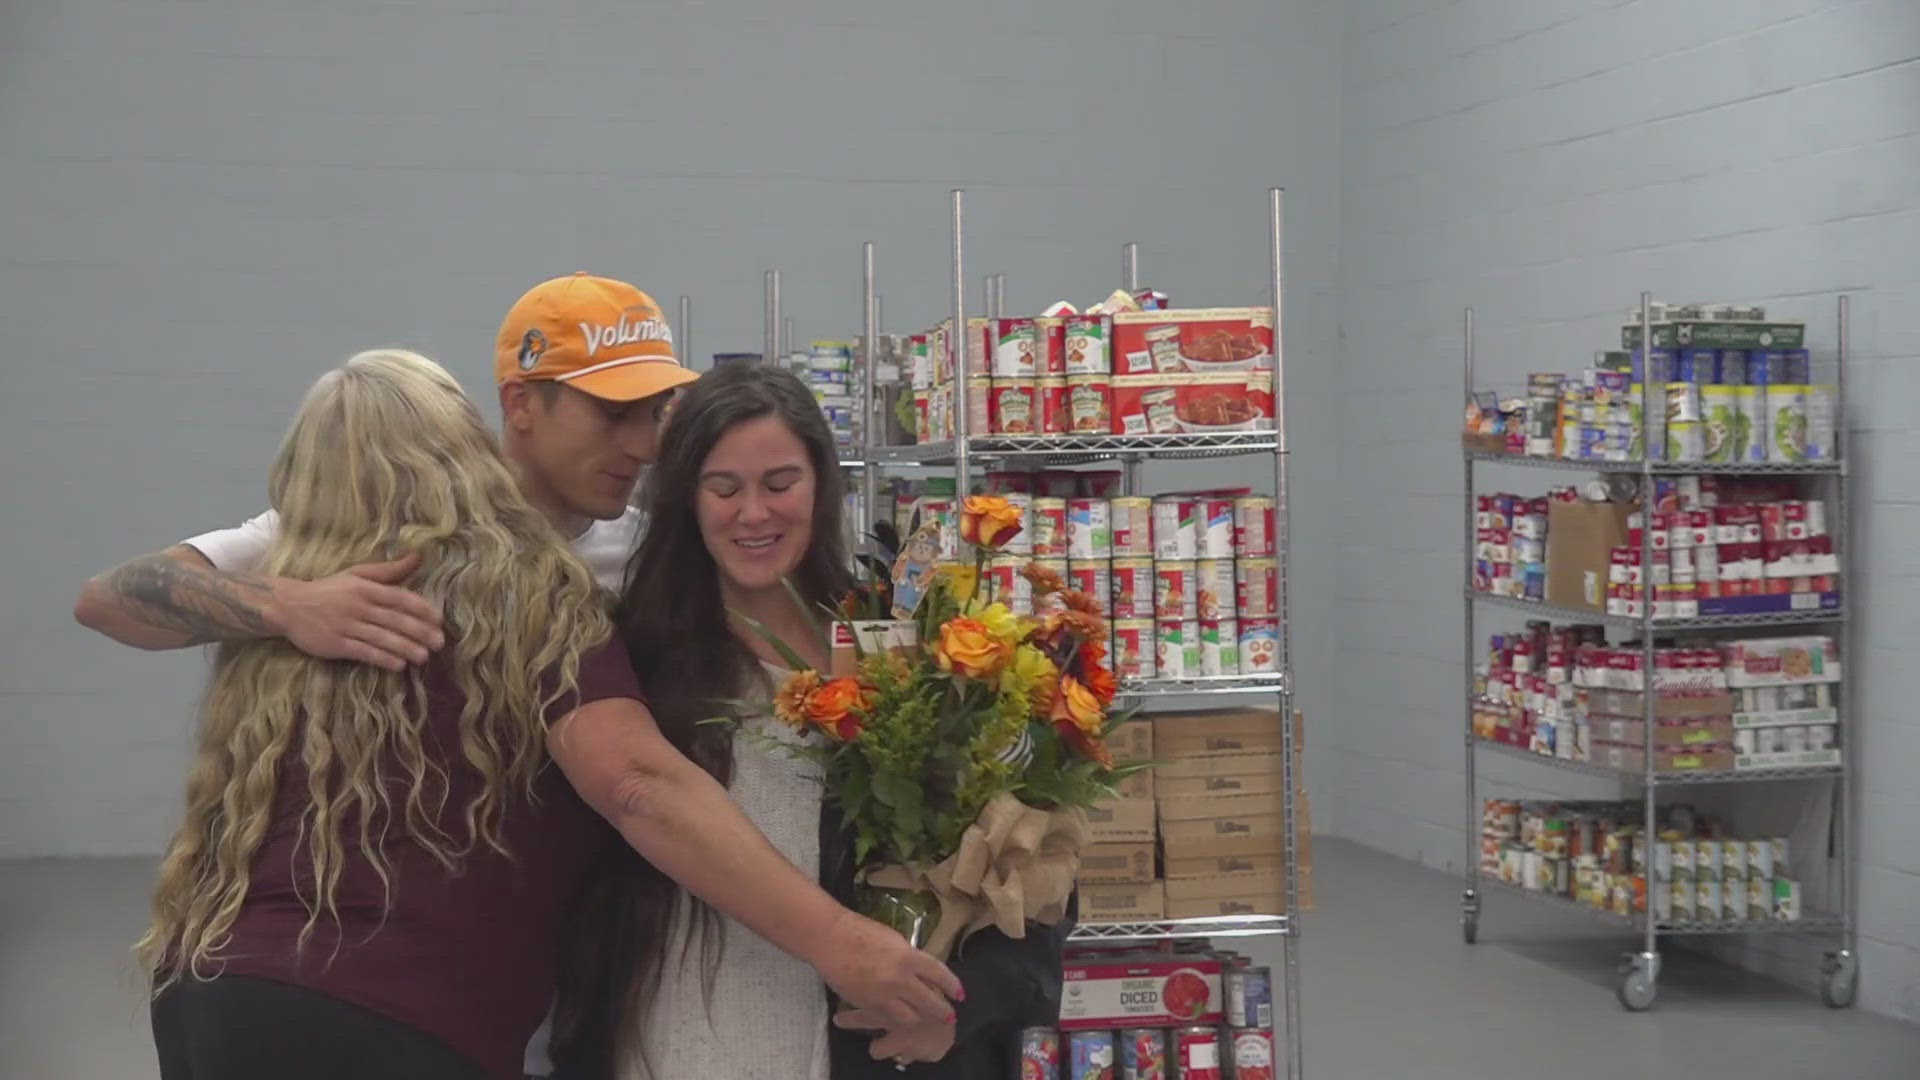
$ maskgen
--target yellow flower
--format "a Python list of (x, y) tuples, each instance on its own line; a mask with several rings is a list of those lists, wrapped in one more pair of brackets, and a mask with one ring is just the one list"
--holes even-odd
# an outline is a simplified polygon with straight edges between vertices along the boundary
[(960, 533), (963, 540), (977, 547), (997, 549), (1021, 530), (1022, 511), (1003, 497), (990, 495), (967, 496), (964, 502), (960, 520)]
[(773, 715), (777, 720), (795, 727), (803, 726), (808, 721), (807, 706), (808, 698), (820, 684), (819, 674), (811, 670), (800, 670), (792, 673), (775, 693), (773, 700)]
[(1033, 645), (1023, 644), (1016, 648), (1011, 667), (1003, 679), (1003, 687), (1011, 687), (1026, 695), (1029, 706), (1038, 718), (1047, 719), (1046, 713), (1051, 707), (1056, 691), (1059, 675), (1056, 665), (1042, 650)]
[(955, 617), (941, 627), (939, 640), (934, 650), (936, 662), (941, 669), (961, 676), (984, 679), (998, 673), (1011, 658), (1012, 648), (991, 635), (983, 624), (973, 618)]
[(978, 588), (978, 572), (975, 567), (952, 563), (940, 565), (937, 571), (938, 579), (944, 583), (947, 593), (957, 604), (964, 605), (973, 599)]
[(992, 637), (1011, 648), (1019, 643), (1026, 635), (1027, 627), (1003, 603), (993, 603), (986, 606), (974, 615)]

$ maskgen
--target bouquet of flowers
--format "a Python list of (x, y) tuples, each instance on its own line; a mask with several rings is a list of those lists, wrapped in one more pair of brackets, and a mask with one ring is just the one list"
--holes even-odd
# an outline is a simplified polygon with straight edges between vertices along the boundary
[(943, 957), (962, 936), (992, 924), (1017, 939), (1028, 921), (1054, 923), (1064, 916), (1086, 835), (1085, 808), (1114, 794), (1116, 783), (1147, 764), (1116, 761), (1107, 745), (1110, 732), (1130, 718), (1111, 711), (1117, 684), (1106, 662), (1107, 628), (1098, 603), (1037, 563), (1023, 569), (1041, 615), (1018, 616), (986, 588), (985, 561), (1021, 529), (1020, 510), (997, 496), (966, 498), (959, 531), (973, 558), (967, 562), (941, 562), (910, 540), (904, 545), (889, 595), (916, 598), (908, 618), (887, 624), (882, 635), (845, 618), (863, 605), (849, 602), (833, 613), (836, 642), (854, 653), (837, 678), (809, 669), (782, 642), (768, 638), (795, 669), (774, 694), (773, 715), (780, 721), (818, 734), (799, 750), (822, 768), (827, 799), (841, 812), (852, 834), (866, 912), (900, 930), (924, 949)]

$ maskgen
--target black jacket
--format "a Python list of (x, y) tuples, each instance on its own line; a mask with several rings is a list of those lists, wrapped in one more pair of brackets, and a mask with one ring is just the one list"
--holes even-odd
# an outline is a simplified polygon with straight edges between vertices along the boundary
[[(831, 1080), (991, 1080), (1010, 1075), (1017, 1059), (1021, 1031), (1028, 1027), (1053, 1025), (1058, 1019), (1062, 988), (1062, 952), (1077, 915), (1077, 897), (1073, 898), (1060, 925), (1029, 924), (1024, 939), (1014, 941), (992, 927), (969, 936), (957, 946), (948, 964), (964, 985), (966, 999), (956, 1005), (956, 1036), (950, 1053), (939, 1062), (911, 1064), (902, 1072), (889, 1060), (875, 1061), (870, 1055), (871, 1036), (830, 1027)], [(820, 884), (845, 906), (855, 906), (855, 876), (851, 837), (836, 810), (822, 806)]]

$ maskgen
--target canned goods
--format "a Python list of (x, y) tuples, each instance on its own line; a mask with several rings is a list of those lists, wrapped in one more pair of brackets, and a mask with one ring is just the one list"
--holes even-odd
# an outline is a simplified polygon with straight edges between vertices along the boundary
[(1032, 584), (1022, 572), (1029, 561), (1025, 556), (1004, 555), (993, 558), (987, 567), (988, 599), (1004, 604), (1015, 615), (1032, 615), (1034, 606)]
[(1067, 1080), (1110, 1080), (1115, 1062), (1114, 1031), (1077, 1031), (1070, 1034)]
[(1204, 677), (1236, 676), (1240, 672), (1237, 622), (1231, 618), (1213, 621), (1202, 620), (1199, 624), (1200, 642), (1200, 675)]
[(1782, 734), (1782, 752), (1789, 753), (1802, 753), (1808, 749), (1808, 739), (1807, 728), (1802, 725), (1789, 725), (1780, 729)]
[(1089, 560), (1070, 560), (1068, 578), (1071, 587), (1082, 592), (1104, 606), (1110, 599), (1112, 588), (1110, 563), (1103, 559)]
[(1036, 372), (1041, 377), (1064, 377), (1066, 373), (1064, 352), (1065, 318), (1044, 316), (1034, 318), (1034, 361)]
[(1276, 618), (1281, 616), (1279, 598), (1277, 560), (1249, 558), (1238, 560), (1235, 565), (1236, 587), (1235, 611), (1240, 618), (1267, 617)]
[[(1043, 615), (1065, 610), (1065, 599), (1062, 592), (1056, 591), (1043, 597), (1035, 595), (1034, 602), (1035, 615)], [(1033, 564), (1052, 572), (1063, 582), (1071, 584), (1070, 566), (1067, 560), (1059, 558), (1041, 558), (1032, 560)]]
[(1057, 435), (1065, 433), (1068, 429), (1066, 380), (1062, 378), (1043, 378), (1036, 382), (1036, 407), (1039, 419), (1038, 432), (1044, 435)]
[(1204, 497), (1199, 500), (1197, 516), (1197, 532), (1196, 547), (1197, 557), (1203, 559), (1231, 559), (1235, 554), (1234, 531), (1234, 498)]
[(1111, 433), (1112, 419), (1112, 394), (1110, 377), (1106, 375), (1069, 376), (1067, 388), (1067, 401), (1068, 433)]
[(1062, 498), (1038, 497), (1033, 500), (1029, 529), (1022, 531), (1031, 532), (1032, 553), (1037, 557), (1058, 558), (1068, 555), (1069, 535), (1067, 523), (1067, 500)]
[(1158, 1028), (1135, 1028), (1121, 1031), (1119, 1035), (1121, 1065), (1120, 1080), (1165, 1080), (1167, 1064), (1166, 1031)]
[(1152, 620), (1131, 619), (1113, 622), (1114, 642), (1111, 650), (1113, 672), (1119, 679), (1149, 679), (1156, 676), (1156, 648), (1154, 638), (1154, 624)]
[(1110, 316), (1081, 314), (1066, 317), (1064, 325), (1064, 369), (1067, 375), (1107, 375), (1111, 372), (1110, 345), (1112, 337)]
[(1150, 558), (1154, 556), (1152, 514), (1153, 500), (1145, 497), (1120, 497), (1112, 500), (1113, 547), (1115, 558)]
[(1077, 498), (1067, 502), (1068, 531), (1068, 558), (1075, 560), (1109, 559), (1112, 554), (1111, 513), (1109, 501), (1097, 498)]
[(1175, 1030), (1173, 1038), (1174, 1077), (1178, 1080), (1222, 1080), (1220, 1045), (1218, 1029), (1208, 1027), (1188, 1027)]
[(1248, 496), (1234, 500), (1233, 548), (1235, 556), (1261, 558), (1274, 556), (1276, 552), (1275, 541), (1277, 504), (1274, 498), (1260, 496)]
[(1197, 619), (1199, 615), (1196, 563), (1189, 561), (1157, 561), (1154, 565), (1154, 614), (1157, 619)]
[(1239, 618), (1239, 667), (1241, 675), (1272, 674), (1278, 672), (1279, 638), (1279, 626), (1277, 618), (1246, 618)]
[(1269, 1027), (1241, 1028), (1230, 1031), (1232, 1071), (1233, 1080), (1276, 1080), (1277, 1049), (1274, 1033)]
[(1016, 490), (1007, 492), (1003, 497), (1020, 513), (1020, 529), (1012, 536), (1006, 539), (1001, 548), (1002, 553), (1009, 555), (1030, 556), (1033, 552), (1032, 518), (1034, 497), (1026, 492)]
[(1035, 360), (1037, 336), (1034, 319), (1029, 318), (1004, 318), (989, 321), (993, 348), (992, 374), (997, 378), (1031, 379), (1039, 374)]
[(1236, 612), (1237, 581), (1234, 561), (1230, 558), (1203, 558), (1195, 562), (1196, 579), (1195, 584), (1199, 619), (1207, 621), (1235, 618)]
[(1154, 554), (1157, 559), (1181, 561), (1197, 559), (1198, 555), (1198, 500), (1177, 496), (1163, 496), (1152, 501), (1152, 529), (1154, 545)]
[(934, 441), (930, 411), (932, 392), (929, 387), (914, 390), (913, 399), (914, 429), (916, 442), (921, 443)]
[(1832, 749), (1835, 744), (1835, 730), (1833, 726), (1826, 724), (1819, 724), (1806, 726), (1807, 746), (1808, 751), (1824, 751)]
[(967, 380), (967, 435), (978, 436), (990, 433), (992, 429), (991, 408), (991, 398), (992, 380), (986, 375), (974, 375)]
[(1023, 1031), (1021, 1037), (1021, 1059), (1020, 1080), (1058, 1080), (1061, 1063), (1060, 1033), (1053, 1028), (1028, 1028)]
[(994, 434), (1015, 435), (1032, 435), (1038, 432), (1038, 411), (1036, 403), (1036, 381), (1029, 378), (997, 377), (991, 383), (989, 391), (988, 419), (989, 423), (987, 430)]
[(1741, 755), (1751, 755), (1755, 753), (1756, 740), (1754, 730), (1745, 728), (1734, 731), (1734, 743), (1736, 754)]
[(1183, 679), (1197, 676), (1199, 669), (1199, 630), (1197, 621), (1156, 619), (1154, 624), (1157, 677), (1163, 679)]
[(1227, 974), (1225, 987), (1226, 1021), (1230, 1028), (1264, 1028), (1273, 1025), (1273, 1013), (1271, 972), (1268, 967), (1250, 967), (1231, 969)]
[(1151, 559), (1117, 559), (1112, 562), (1112, 603), (1110, 613), (1114, 619), (1145, 619), (1154, 617), (1155, 588), (1154, 565)]

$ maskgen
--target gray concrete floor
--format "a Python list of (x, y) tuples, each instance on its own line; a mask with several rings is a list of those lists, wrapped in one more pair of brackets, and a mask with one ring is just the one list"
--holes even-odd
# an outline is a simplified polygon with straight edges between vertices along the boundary
[[(1316, 838), (1315, 881), (1320, 909), (1308, 916), (1302, 946), (1307, 1074), (1313, 1080), (1486, 1080), (1546, 1076), (1561, 1080), (1618, 1080), (1622, 1077), (1848, 1078), (1906, 1080), (1920, 1077), (1920, 1028), (1854, 1010), (1834, 1012), (1802, 992), (1706, 961), (1671, 957), (1655, 1011), (1628, 1015), (1612, 999), (1613, 969), (1625, 941), (1519, 899), (1488, 897), (1478, 946), (1462, 944), (1457, 924), (1459, 882), (1452, 878), (1348, 844)], [(140, 992), (127, 950), (141, 928), (154, 864), (148, 860), (0, 862), (0, 1080), (151, 1080), (156, 1076)], [(1256, 943), (1245, 951), (1277, 964), (1278, 949)]]

